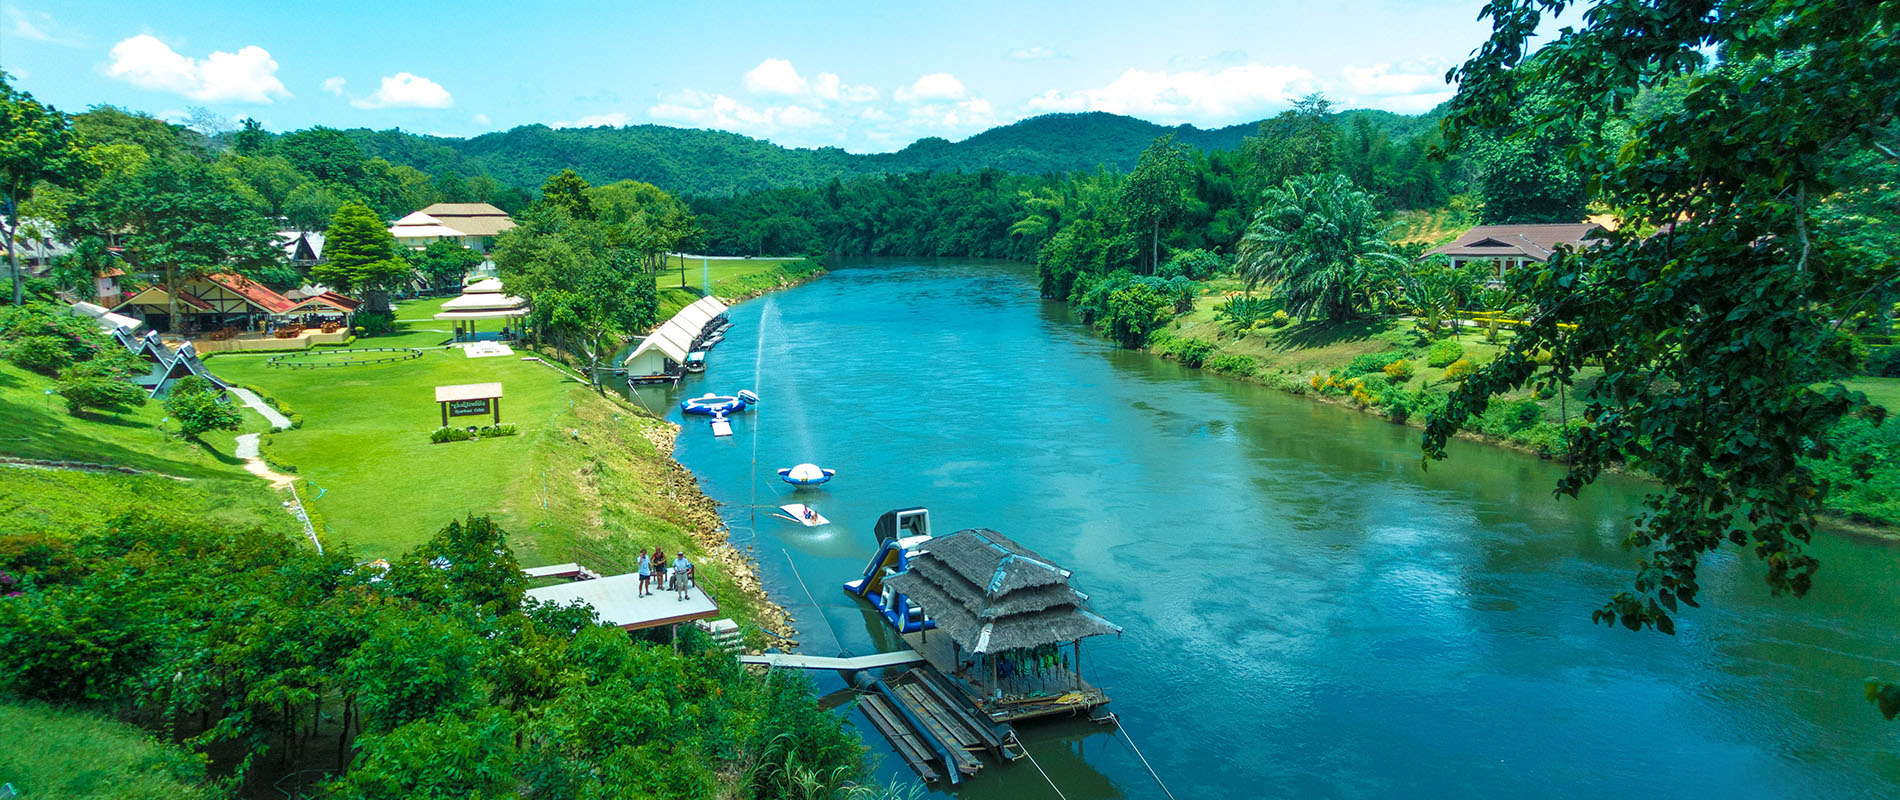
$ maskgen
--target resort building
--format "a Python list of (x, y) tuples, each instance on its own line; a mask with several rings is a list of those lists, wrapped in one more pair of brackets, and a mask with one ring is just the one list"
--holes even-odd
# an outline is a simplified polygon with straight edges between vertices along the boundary
[(397, 221), (390, 229), (399, 246), (422, 250), (436, 241), (451, 241), (478, 252), (488, 253), (499, 233), (515, 227), (516, 223), (504, 212), (488, 203), (437, 203), (410, 214)]
[(1484, 262), (1493, 280), (1501, 281), (1508, 272), (1533, 264), (1547, 263), (1559, 247), (1581, 249), (1593, 246), (1602, 236), (1604, 227), (1592, 222), (1577, 223), (1500, 225), (1483, 225), (1472, 228), (1452, 242), (1427, 251), (1426, 256), (1441, 255), (1448, 257), (1455, 268), (1473, 262)]
[(322, 260), (326, 234), (319, 232), (306, 232), (290, 230), (277, 232), (277, 238), (285, 253), (287, 261), (297, 267), (306, 269)]
[(187, 281), (178, 293), (177, 306), (181, 319), (175, 322), (167, 317), (171, 305), (164, 286), (154, 285), (117, 304), (112, 311), (143, 321), (154, 329), (178, 334), (211, 333), (214, 339), (229, 339), (243, 333), (267, 332), (281, 326), (318, 326), (328, 321), (346, 329), (360, 302), (329, 291), (298, 300), (292, 300), (251, 279), (229, 273), (219, 273)]

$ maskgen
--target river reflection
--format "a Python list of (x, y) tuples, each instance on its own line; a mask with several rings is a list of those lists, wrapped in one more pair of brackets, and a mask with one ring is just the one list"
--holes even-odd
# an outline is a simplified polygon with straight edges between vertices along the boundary
[[(725, 441), (689, 424), (677, 450), (755, 553), (773, 593), (795, 613), (806, 651), (872, 652), (893, 643), (839, 584), (862, 571), (877, 514), (906, 505), (928, 505), (937, 531), (992, 526), (1064, 565), (1124, 635), (1085, 643), (1085, 674), (1108, 690), (1133, 739), (1177, 797), (1603, 796), (1886, 797), (1900, 795), (1900, 727), (1883, 721), (1859, 695), (1865, 675), (1900, 675), (1900, 554), (1888, 545), (1832, 537), (1814, 545), (1824, 564), (1816, 590), (1806, 599), (1769, 598), (1756, 565), (1729, 552), (1708, 561), (1703, 608), (1684, 615), (1674, 638), (1591, 625), (1588, 613), (1631, 577), (1634, 559), (1617, 544), (1644, 485), (1613, 477), (1578, 500), (1553, 498), (1554, 466), (1516, 454), (1460, 443), (1449, 460), (1421, 469), (1416, 431), (1114, 348), (1035, 296), (1034, 276), (1015, 264), (889, 261), (840, 268), (818, 282), (735, 307), (735, 327), (686, 392), (757, 390), (765, 400)], [(1069, 799), (1163, 796), (1122, 737), (1082, 723), (1024, 727), (1024, 741)], [(793, 500), (771, 471), (806, 460), (839, 470), (825, 491), (799, 494), (835, 522), (815, 533), (756, 511)], [(1055, 796), (1033, 767), (993, 768), (954, 792), (968, 798)], [(885, 758), (879, 774), (897, 781), (910, 776), (857, 712), (845, 712)], [(673, 392), (642, 390), (649, 406), (673, 405)], [(843, 688), (835, 677), (820, 676), (821, 691)]]

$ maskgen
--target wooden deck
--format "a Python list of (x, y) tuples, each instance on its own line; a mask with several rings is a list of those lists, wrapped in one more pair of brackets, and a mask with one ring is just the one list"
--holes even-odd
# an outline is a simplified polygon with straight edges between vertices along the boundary
[(1084, 714), (1111, 701), (1105, 692), (1082, 679), (1072, 670), (1059, 668), (1042, 676), (1017, 676), (1000, 681), (1000, 697), (984, 695), (981, 688), (989, 678), (985, 675), (973, 675), (956, 662), (951, 637), (939, 630), (934, 636), (927, 632), (902, 634), (902, 638), (995, 722), (1005, 723), (1048, 716), (1070, 716)]

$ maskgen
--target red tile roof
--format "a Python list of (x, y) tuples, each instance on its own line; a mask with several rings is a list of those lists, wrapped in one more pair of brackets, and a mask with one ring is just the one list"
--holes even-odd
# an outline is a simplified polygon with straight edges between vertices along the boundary
[(273, 313), (285, 313), (296, 307), (296, 303), (258, 283), (242, 276), (224, 273), (207, 276), (209, 280), (243, 297), (253, 303)]

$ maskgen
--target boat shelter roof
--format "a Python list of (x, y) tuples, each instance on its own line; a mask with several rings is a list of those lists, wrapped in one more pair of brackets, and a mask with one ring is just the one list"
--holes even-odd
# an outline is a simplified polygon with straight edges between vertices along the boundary
[(639, 577), (633, 574), (622, 574), (591, 580), (585, 580), (526, 590), (526, 595), (545, 603), (566, 604), (585, 602), (595, 610), (602, 622), (626, 630), (636, 630), (716, 617), (721, 613), (717, 604), (698, 587), (689, 590), (688, 600), (677, 600), (674, 592), (661, 590), (642, 597), (638, 592)]

